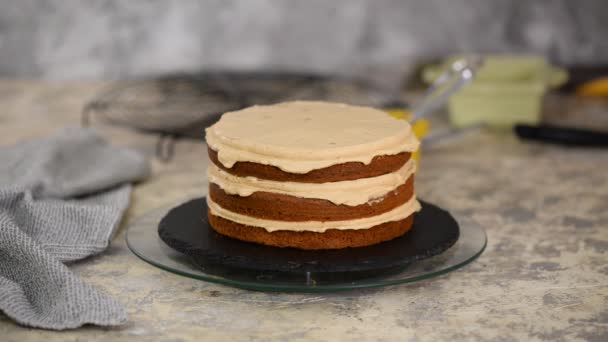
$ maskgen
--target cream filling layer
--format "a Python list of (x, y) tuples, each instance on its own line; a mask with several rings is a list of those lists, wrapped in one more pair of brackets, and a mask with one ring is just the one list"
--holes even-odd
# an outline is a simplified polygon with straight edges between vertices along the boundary
[(230, 168), (237, 162), (245, 161), (274, 166), (284, 171), (294, 173), (306, 173), (313, 170), (348, 162), (358, 162), (369, 164), (376, 155), (393, 155), (403, 152), (412, 152), (418, 149), (419, 142), (406, 121), (394, 119), (384, 112), (372, 108), (351, 106), (343, 104), (303, 101), (295, 101), (269, 106), (255, 106), (239, 111), (227, 113), (214, 125), (206, 129), (206, 140), (208, 145), (218, 153), (218, 159), (225, 167)]
[(366, 165), (370, 164), (372, 160), (375, 156), (388, 155), (394, 155), (403, 152), (409, 152), (417, 150), (419, 144), (416, 139), (415, 144), (409, 136), (401, 136), (388, 138), (383, 141), (368, 146), (367, 151), (358, 148), (346, 149), (335, 152), (336, 157), (326, 158), (315, 160), (308, 160), (303, 156), (312, 156), (309, 151), (298, 152), (298, 155), (291, 157), (281, 157), (270, 154), (263, 154), (252, 151), (244, 150), (230, 145), (227, 141), (217, 137), (213, 132), (208, 130), (206, 137), (207, 144), (218, 154), (218, 159), (225, 167), (230, 168), (237, 162), (241, 162), (246, 161), (266, 165), (274, 166), (286, 172), (302, 174), (307, 173), (313, 170), (320, 169), (334, 165), (350, 162), (360, 162)]
[(375, 216), (351, 220), (335, 221), (303, 221), (297, 222), (270, 220), (262, 219), (244, 215), (227, 210), (223, 208), (211, 200), (208, 195), (207, 199), (208, 209), (210, 213), (228, 220), (245, 225), (259, 227), (265, 229), (270, 232), (282, 230), (291, 231), (301, 231), (324, 232), (329, 229), (349, 230), (368, 229), (386, 222), (390, 222), (402, 220), (420, 210), (421, 206), (414, 196), (407, 202), (392, 210)]
[(357, 206), (374, 200), (384, 196), (406, 182), (409, 177), (415, 172), (416, 166), (414, 159), (410, 159), (398, 170), (392, 173), (374, 177), (345, 181), (318, 183), (284, 182), (260, 179), (255, 177), (239, 177), (222, 170), (212, 163), (208, 168), (208, 176), (209, 182), (216, 184), (228, 194), (246, 197), (256, 192), (271, 192), (303, 198), (322, 199), (327, 200), (337, 205)]

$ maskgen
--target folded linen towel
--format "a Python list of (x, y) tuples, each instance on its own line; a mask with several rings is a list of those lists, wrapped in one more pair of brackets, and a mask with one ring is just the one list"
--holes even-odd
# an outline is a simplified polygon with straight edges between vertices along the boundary
[(68, 128), (49, 138), (0, 148), (0, 310), (16, 321), (27, 326), (58, 330), (78, 327), (84, 324), (118, 325), (126, 321), (126, 313), (123, 306), (113, 298), (79, 279), (63, 262), (74, 261), (99, 253), (108, 246), (129, 203), (132, 182), (144, 179), (149, 173), (149, 164), (143, 155), (131, 150), (110, 146), (91, 129)]

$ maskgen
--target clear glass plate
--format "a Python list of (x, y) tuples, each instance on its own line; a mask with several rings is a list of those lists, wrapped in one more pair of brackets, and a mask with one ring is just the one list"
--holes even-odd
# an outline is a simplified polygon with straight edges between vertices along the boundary
[(190, 257), (174, 250), (165, 244), (158, 236), (157, 230), (159, 222), (173, 206), (168, 206), (150, 212), (139, 218), (129, 226), (126, 235), (127, 245), (133, 253), (143, 260), (164, 270), (177, 274), (205, 281), (258, 291), (324, 292), (362, 288), (380, 287), (418, 281), (441, 275), (464, 266), (478, 257), (484, 250), (488, 239), (483, 229), (476, 223), (470, 219), (456, 218), (460, 226), (460, 236), (458, 240), (451, 248), (439, 255), (411, 263), (385, 276), (359, 277), (355, 280), (344, 277), (344, 282), (337, 278), (329, 279), (318, 277), (314, 274), (308, 274), (304, 277), (277, 277), (264, 273), (250, 272), (221, 267), (206, 271), (194, 264)]

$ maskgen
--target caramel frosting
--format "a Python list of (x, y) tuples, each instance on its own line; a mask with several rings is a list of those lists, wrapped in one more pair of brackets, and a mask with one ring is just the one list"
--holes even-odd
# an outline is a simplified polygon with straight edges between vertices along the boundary
[(249, 216), (237, 213), (224, 209), (212, 200), (208, 195), (207, 200), (208, 209), (210, 213), (228, 220), (245, 225), (259, 227), (265, 229), (270, 232), (282, 230), (293, 231), (301, 231), (324, 232), (329, 229), (337, 229), (342, 230), (355, 229), (367, 229), (383, 223), (402, 220), (420, 210), (421, 206), (414, 196), (407, 202), (402, 205), (382, 214), (370, 217), (350, 220), (336, 221), (282, 221), (262, 219)]
[(253, 177), (241, 177), (229, 174), (212, 163), (208, 169), (208, 176), (209, 182), (214, 183), (224, 190), (228, 194), (243, 196), (249, 196), (255, 192), (271, 192), (304, 198), (325, 199), (337, 205), (343, 205), (355, 206), (377, 200), (406, 182), (409, 177), (415, 172), (416, 164), (411, 158), (402, 168), (395, 172), (379, 176), (346, 181), (319, 183), (284, 182), (260, 179)]
[(418, 149), (419, 142), (406, 121), (396, 119), (377, 109), (334, 103), (306, 101), (296, 101), (267, 106), (254, 106), (238, 111), (225, 113), (217, 123), (206, 129), (206, 140), (208, 145), (218, 153), (218, 159), (225, 167), (230, 168), (237, 162), (250, 162), (275, 166), (286, 172), (297, 173), (306, 173), (313, 170), (347, 162), (361, 162), (368, 165), (375, 156), (397, 154), (403, 152), (412, 152)]

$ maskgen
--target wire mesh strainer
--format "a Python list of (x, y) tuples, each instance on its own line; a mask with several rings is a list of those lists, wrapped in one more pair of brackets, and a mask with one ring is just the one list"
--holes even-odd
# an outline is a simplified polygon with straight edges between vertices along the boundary
[(223, 113), (257, 104), (268, 104), (292, 100), (318, 100), (333, 101), (361, 105), (379, 106), (386, 100), (381, 93), (363, 81), (314, 75), (288, 73), (244, 72), (212, 72), (210, 73), (174, 75), (155, 79), (135, 81), (112, 86), (89, 102), (83, 109), (82, 121), (83, 125), (88, 125), (95, 121), (132, 128), (143, 132), (159, 134), (156, 152), (158, 157), (163, 160), (168, 160), (172, 157), (174, 139), (179, 138), (202, 139), (204, 135), (204, 128), (215, 122)]

